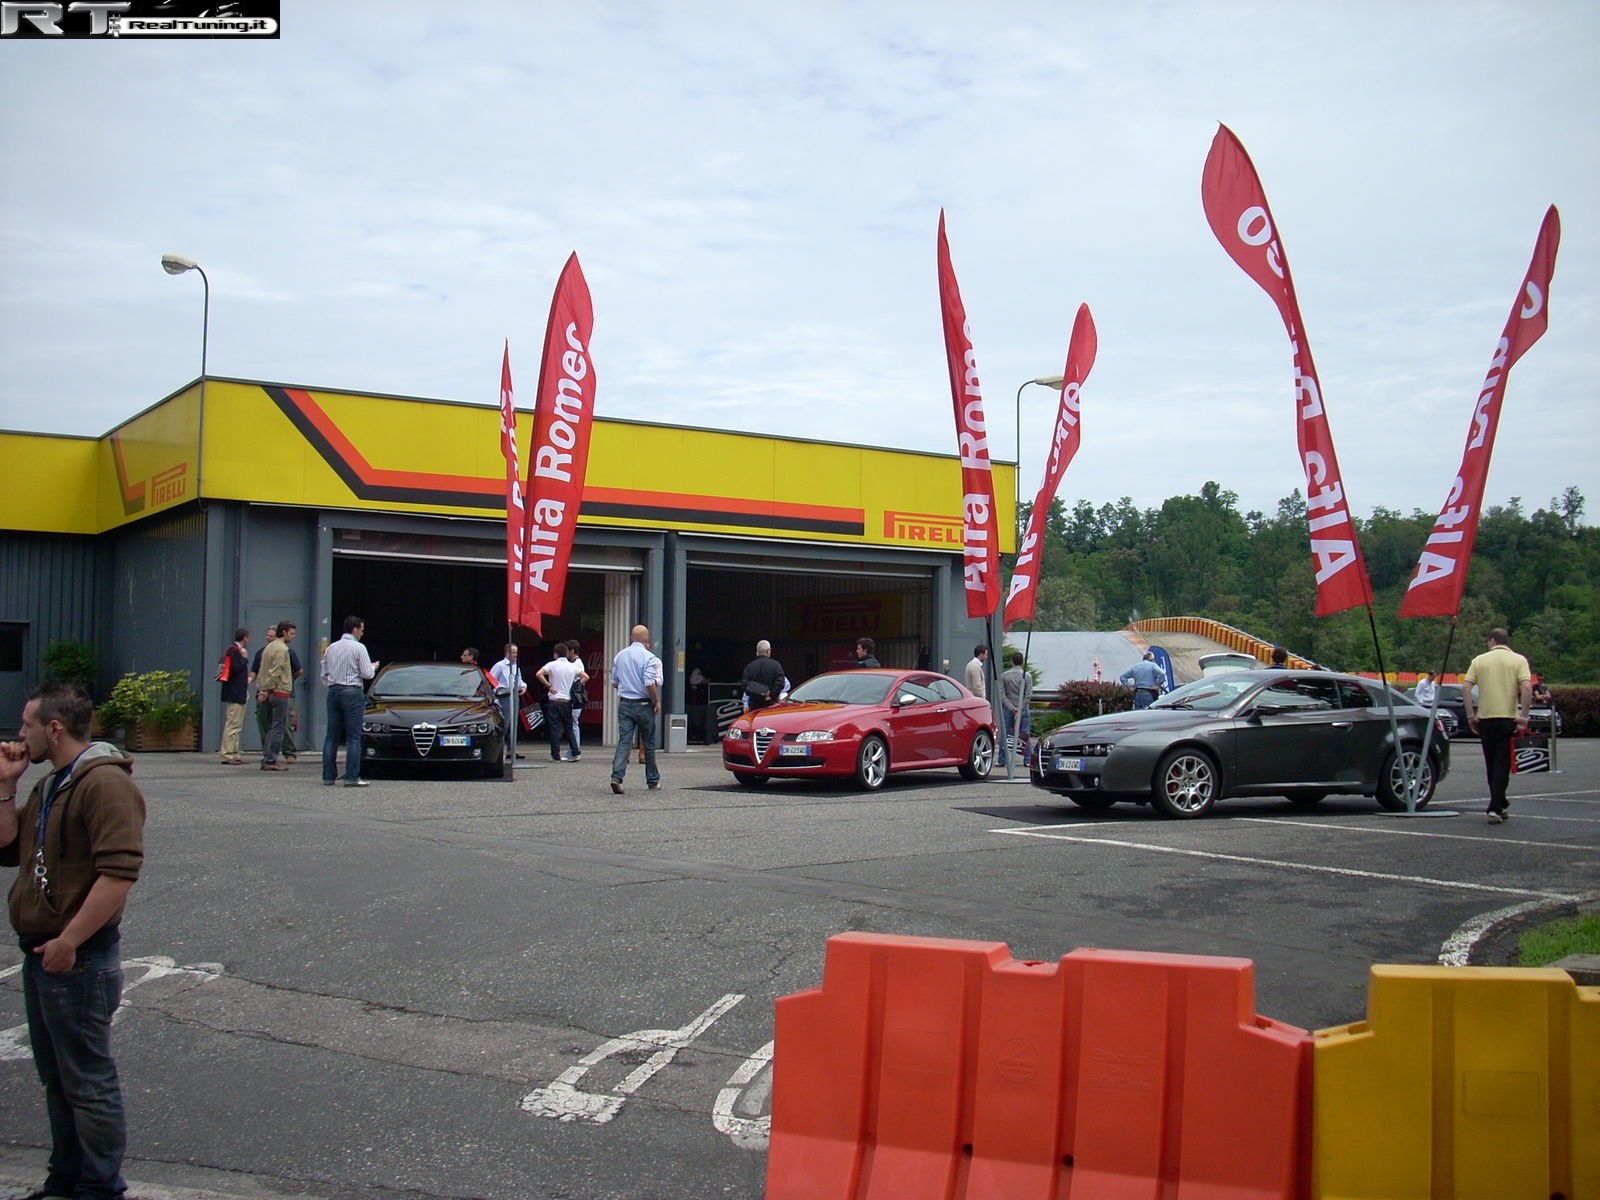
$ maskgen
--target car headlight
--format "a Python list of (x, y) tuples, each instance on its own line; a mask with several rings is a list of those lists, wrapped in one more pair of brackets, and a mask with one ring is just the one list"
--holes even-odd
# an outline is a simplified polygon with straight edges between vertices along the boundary
[(795, 735), (794, 741), (807, 743), (829, 741), (834, 740), (834, 732), (830, 730), (806, 730)]
[(388, 727), (383, 724), (376, 722), (362, 722), (362, 733), (378, 733), (383, 731)]
[(727, 740), (738, 741), (747, 739), (747, 732), (743, 727), (730, 726), (724, 735)]

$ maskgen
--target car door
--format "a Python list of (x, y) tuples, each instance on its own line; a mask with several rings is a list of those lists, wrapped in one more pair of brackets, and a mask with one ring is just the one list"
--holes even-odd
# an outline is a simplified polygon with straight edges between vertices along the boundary
[(925, 762), (937, 756), (946, 739), (940, 730), (947, 730), (949, 721), (948, 705), (928, 681), (907, 677), (885, 698), (890, 707), (887, 723), (890, 733), (891, 763), (901, 765)]
[(1352, 753), (1352, 720), (1340, 711), (1336, 682), (1325, 676), (1287, 674), (1258, 691), (1235, 724), (1235, 757), (1233, 787), (1240, 790), (1268, 791), (1274, 787), (1332, 783)]

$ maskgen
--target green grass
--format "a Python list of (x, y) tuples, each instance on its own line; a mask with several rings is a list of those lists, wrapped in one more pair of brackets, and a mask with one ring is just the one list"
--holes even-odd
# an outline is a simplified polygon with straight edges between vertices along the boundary
[(1572, 954), (1600, 954), (1600, 914), (1585, 914), (1555, 921), (1524, 933), (1518, 939), (1518, 965), (1525, 967), (1545, 966)]

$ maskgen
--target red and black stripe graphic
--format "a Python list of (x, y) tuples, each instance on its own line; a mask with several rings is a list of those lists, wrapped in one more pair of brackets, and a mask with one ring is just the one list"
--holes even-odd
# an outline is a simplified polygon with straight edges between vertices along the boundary
[[(474, 509), (504, 514), (504, 479), (381, 469), (372, 467), (330, 416), (305, 390), (265, 385), (263, 389), (358, 500)], [(588, 486), (584, 490), (581, 516), (793, 532), (859, 536), (865, 533), (865, 513), (861, 509)]]

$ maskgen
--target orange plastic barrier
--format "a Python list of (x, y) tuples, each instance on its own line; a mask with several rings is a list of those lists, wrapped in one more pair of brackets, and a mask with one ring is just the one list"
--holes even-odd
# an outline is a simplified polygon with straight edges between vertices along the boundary
[(1005, 944), (844, 933), (829, 939), (822, 987), (778, 999), (766, 1197), (773, 1200), (1240, 1200), (1305, 1196), (1308, 1180), (1311, 1038), (1308, 1032), (1254, 1015), (1253, 970), (1249, 960), (1080, 949), (1052, 964), (1015, 961)]

